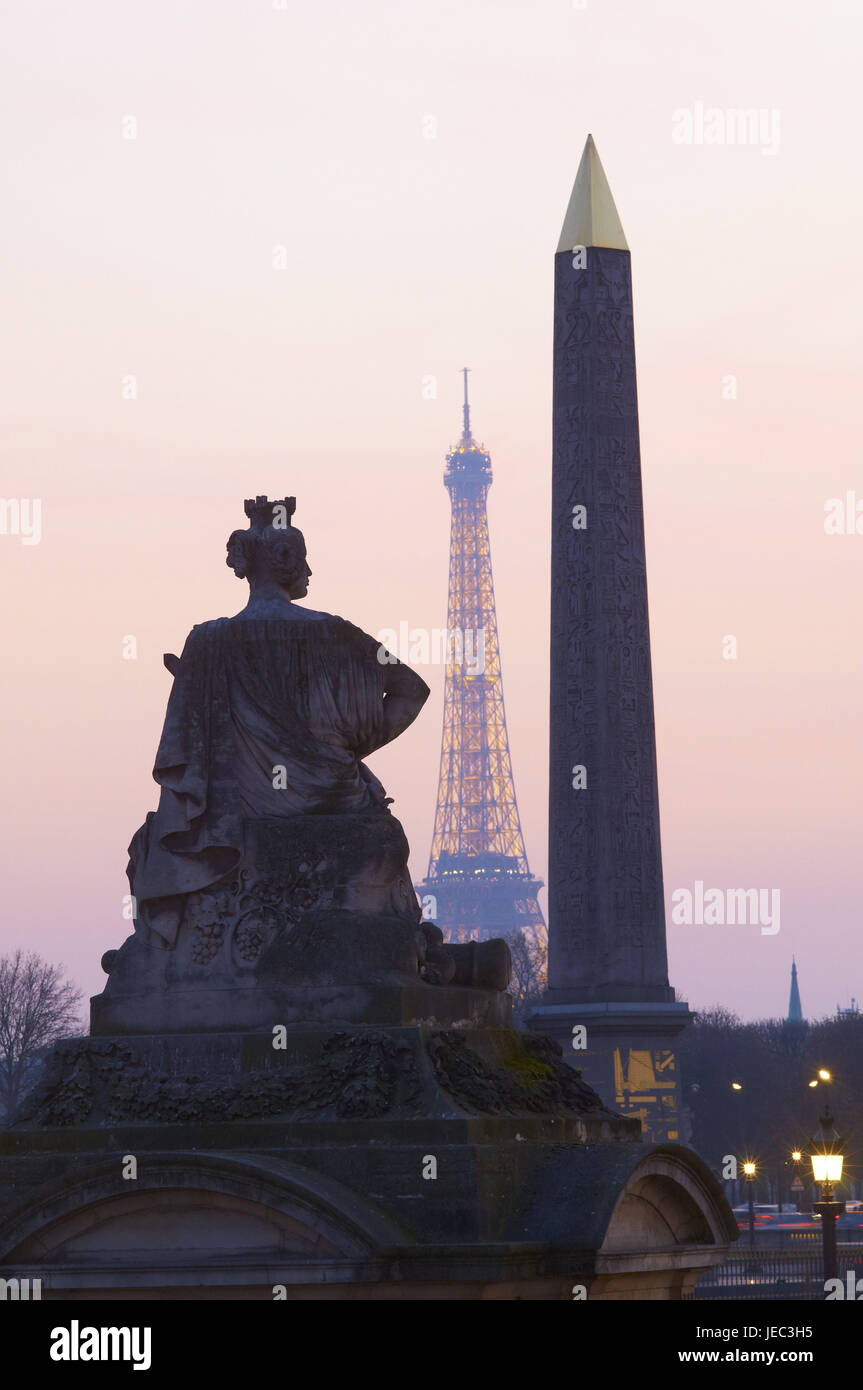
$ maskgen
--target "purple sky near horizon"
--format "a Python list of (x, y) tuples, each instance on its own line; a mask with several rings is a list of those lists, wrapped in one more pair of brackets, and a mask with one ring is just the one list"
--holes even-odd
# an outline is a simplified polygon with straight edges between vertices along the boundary
[[(546, 878), (552, 281), (554, 249), (587, 132), (593, 132), (631, 249), (666, 898), (691, 886), (780, 889), (781, 929), (668, 925), (670, 979), (695, 1007), (720, 1003), (746, 1017), (784, 1014), (794, 953), (805, 1014), (818, 1018), (861, 995), (862, 535), (825, 535), (825, 502), (853, 491), (863, 507), (860, 415), (863, 201), (856, 167), (862, 11), (839, 0), (804, 10), (759, 0), (722, 5), (551, 0), (528, 4), (333, 3), (324, 8), (239, 3), (18, 0), (3, 15), (5, 323), (2, 346), (2, 497), (42, 499), (41, 544), (0, 534), (3, 594), (3, 895), (0, 954), (23, 945), (64, 963), (88, 995), (101, 989), (100, 955), (123, 940), (126, 846), (158, 795), (150, 776), (170, 684), (161, 653), (178, 652), (192, 624), (240, 609), (246, 592), (224, 565), (226, 535), (243, 523), (244, 496), (294, 494), (314, 573), (308, 602), (372, 631), (445, 625), (449, 521), (443, 457), (460, 432), (461, 365), (470, 365), (473, 430), (493, 454), (489, 511), (507, 714), (520, 811), (532, 871)], [(426, 871), (437, 784), (443, 669), (421, 668), (433, 694), (413, 728), (371, 760), (409, 834), (415, 879)], [(779, 112), (779, 148), (674, 143), (673, 112), (697, 106)], [(737, 660), (722, 659), (725, 635), (737, 637)], [(137, 660), (123, 660), (124, 636), (137, 638)], [(137, 400), (121, 397), (126, 376), (137, 378)], [(722, 398), (726, 377), (737, 378), (737, 399)]]

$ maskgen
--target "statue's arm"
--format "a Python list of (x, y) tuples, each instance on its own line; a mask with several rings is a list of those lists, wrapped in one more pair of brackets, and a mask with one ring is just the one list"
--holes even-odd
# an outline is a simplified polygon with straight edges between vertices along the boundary
[(406, 730), (416, 718), (428, 697), (430, 690), (426, 683), (409, 667), (397, 662), (385, 667), (382, 732), (380, 736), (358, 750), (360, 756), (364, 757), (393, 740)]

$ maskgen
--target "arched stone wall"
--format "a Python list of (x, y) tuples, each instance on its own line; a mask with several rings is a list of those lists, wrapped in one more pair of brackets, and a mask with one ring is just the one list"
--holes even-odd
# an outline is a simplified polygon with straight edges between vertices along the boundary
[(137, 1180), (122, 1180), (117, 1161), (73, 1187), (43, 1194), (38, 1206), (18, 1214), (1, 1232), (0, 1263), (43, 1279), (44, 1296), (94, 1296), (110, 1276), (113, 1297), (159, 1296), (161, 1290), (172, 1297), (206, 1288), (208, 1297), (246, 1287), (248, 1296), (259, 1296), (281, 1283), (323, 1281), (337, 1275), (350, 1279), (352, 1269), (373, 1259), (379, 1250), (398, 1244), (400, 1232), (352, 1193), (306, 1169), (276, 1160), (262, 1164), (213, 1155), (144, 1156)]
[(589, 1292), (591, 1299), (625, 1298), (650, 1299), (679, 1298), (690, 1291), (705, 1268), (705, 1249), (715, 1248), (715, 1264), (725, 1257), (729, 1241), (737, 1239), (737, 1227), (730, 1215), (720, 1185), (705, 1163), (694, 1152), (673, 1144), (650, 1149), (632, 1170), (614, 1206), (596, 1262), (597, 1277)]

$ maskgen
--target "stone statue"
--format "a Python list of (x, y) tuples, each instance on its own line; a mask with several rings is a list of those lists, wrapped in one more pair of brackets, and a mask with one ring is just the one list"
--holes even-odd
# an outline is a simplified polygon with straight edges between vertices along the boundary
[(244, 848), (243, 822), (249, 818), (387, 812), (384, 789), (361, 759), (395, 738), (416, 718), (429, 693), (426, 683), (407, 666), (387, 660), (379, 642), (343, 619), (298, 606), (294, 601), (307, 595), (310, 575), (303, 534), (289, 522), (296, 504), (291, 497), (275, 504), (260, 498), (245, 503), (250, 528), (233, 532), (228, 542), (227, 564), (251, 586), (248, 604), (234, 617), (199, 624), (190, 633), (181, 656), (165, 658), (175, 679), (153, 775), (162, 788), (159, 808), (139, 830), (130, 847), (132, 890), (139, 920), (173, 945), (185, 894), (208, 887), (240, 864)]
[(298, 606), (311, 577), (303, 534), (292, 525), (295, 498), (245, 502), (249, 528), (232, 532), (227, 544), (227, 564), (250, 585), (250, 600), (237, 615), (193, 627), (180, 656), (164, 657), (174, 680), (154, 770), (161, 800), (131, 841), (129, 874), (136, 933), (102, 960), (110, 980), (93, 1005), (94, 1032), (251, 1026), (284, 1019), (288, 1004), (305, 1019), (331, 1004), (337, 1017), (362, 1017), (370, 989), (402, 991), (405, 985), (478, 985), (503, 990), (509, 979), (509, 955), (504, 942), (449, 948), (435, 925), (423, 922), (407, 869), (408, 844), (384, 789), (362, 759), (400, 735), (415, 719), (430, 693), (424, 681), (370, 636), (342, 618)]

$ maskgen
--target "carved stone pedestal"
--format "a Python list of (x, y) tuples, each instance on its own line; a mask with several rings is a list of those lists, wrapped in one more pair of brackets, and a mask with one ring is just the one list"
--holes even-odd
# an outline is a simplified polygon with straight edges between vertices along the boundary
[(180, 987), (124, 996), (96, 996), (91, 1002), (91, 1031), (94, 1036), (150, 1034), (156, 1027), (168, 1035), (173, 1030), (222, 1033), (226, 1028), (271, 1031), (277, 1026), (322, 1025), (333, 1027), (366, 1023), (384, 1026), (409, 1024), (505, 1027), (511, 1022), (511, 996), (499, 991), (453, 986), (435, 987), (418, 980), (410, 985), (389, 981), (293, 985), (270, 979), (265, 983), (189, 989)]
[(408, 847), (401, 825), (390, 813), (382, 812), (336, 816), (311, 815), (245, 821), (245, 855), (236, 869), (216, 883), (167, 904), (177, 924), (172, 941), (140, 923), (120, 949), (107, 952), (102, 962), (109, 976), (104, 992), (91, 1000), (91, 1032), (95, 1035), (271, 1030), (276, 1025), (366, 1023), (393, 1025), (412, 1023), (506, 1026), (511, 1019), (509, 950), (503, 941), (444, 948), (438, 928), (423, 922), (407, 871)]
[(691, 1288), (699, 1273), (722, 1259), (736, 1232), (718, 1183), (697, 1156), (673, 1144), (648, 1150), (639, 1141), (636, 1122), (609, 1113), (549, 1040), (503, 1028), (369, 1027), (287, 1029), (282, 1049), (267, 1032), (78, 1039), (59, 1044), (22, 1121), (0, 1136), (0, 1278), (41, 1279), (43, 1299), (572, 1299), (575, 1285), (592, 1298), (672, 1298)]

